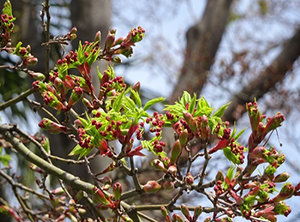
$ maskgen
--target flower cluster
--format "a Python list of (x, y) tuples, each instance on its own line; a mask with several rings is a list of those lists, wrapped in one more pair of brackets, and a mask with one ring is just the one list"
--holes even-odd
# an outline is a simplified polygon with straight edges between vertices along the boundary
[(12, 14), (12, 7), (10, 2), (8, 1), (7, 0), (4, 4), (3, 10), (2, 11), (0, 24), (1, 28), (0, 32), (1, 34), (1, 38), (0, 47), (5, 47), (11, 41), (10, 38), (11, 33), (13, 33), (14, 24), (13, 22), (15, 19)]

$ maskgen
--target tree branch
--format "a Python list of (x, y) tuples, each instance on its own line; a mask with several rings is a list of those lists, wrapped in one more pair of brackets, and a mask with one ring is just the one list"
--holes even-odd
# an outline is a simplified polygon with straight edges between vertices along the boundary
[(192, 94), (193, 93), (200, 94), (208, 76), (208, 72), (212, 64), (222, 38), (226, 26), (232, 0), (218, 1), (220, 0), (211, 0), (207, 2), (205, 11), (203, 16), (201, 22), (197, 23), (188, 30), (186, 34), (187, 42), (185, 57), (184, 62), (179, 79), (170, 97), (169, 103), (173, 103), (181, 96), (183, 91), (187, 91)]
[(237, 120), (246, 112), (246, 108), (245, 104), (250, 101), (253, 101), (254, 98), (259, 99), (263, 97), (271, 89), (275, 87), (276, 83), (281, 82), (288, 73), (288, 71), (292, 69), (293, 64), (298, 58), (300, 54), (300, 29), (298, 29), (292, 38), (287, 40), (283, 45), (282, 51), (272, 63), (264, 70), (251, 82), (246, 86), (239, 92), (233, 96), (231, 104), (225, 112), (223, 118), (232, 123)]

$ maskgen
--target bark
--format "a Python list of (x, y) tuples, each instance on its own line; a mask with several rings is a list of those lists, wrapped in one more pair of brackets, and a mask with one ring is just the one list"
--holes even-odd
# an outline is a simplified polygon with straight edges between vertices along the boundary
[(179, 79), (169, 99), (170, 103), (174, 103), (182, 94), (183, 91), (187, 91), (190, 93), (200, 94), (201, 91), (206, 82), (210, 68), (214, 61), (214, 58), (219, 47), (223, 34), (225, 30), (232, 0), (208, 0), (206, 8), (202, 20), (195, 24), (194, 26), (190, 27), (186, 34), (187, 42), (184, 62)]
[(255, 97), (258, 100), (264, 96), (268, 92), (275, 87), (277, 83), (280, 83), (292, 68), (294, 63), (298, 58), (300, 54), (300, 29), (298, 29), (292, 38), (288, 39), (283, 45), (280, 53), (268, 67), (264, 70), (251, 82), (246, 86), (239, 92), (233, 96), (232, 101), (229, 107), (224, 114), (223, 118), (232, 123), (237, 120), (246, 112), (246, 108), (245, 104), (250, 101), (253, 101)]
[[(73, 26), (77, 27), (78, 31), (76, 40), (72, 41), (73, 48), (77, 48), (79, 40), (84, 42), (85, 40), (89, 41), (93, 41), (97, 31), (101, 31), (102, 37), (101, 45), (104, 46), (105, 39), (111, 24), (111, 12), (112, 14), (111, 1), (109, 0), (82, 0), (80, 1), (75, 1), (71, 5), (71, 21)], [(92, 80), (97, 93), (100, 86), (96, 72), (96, 66), (98, 65), (100, 68), (100, 70), (104, 70), (106, 66), (106, 62), (99, 62), (94, 65), (92, 71), (93, 75), (92, 76)]]

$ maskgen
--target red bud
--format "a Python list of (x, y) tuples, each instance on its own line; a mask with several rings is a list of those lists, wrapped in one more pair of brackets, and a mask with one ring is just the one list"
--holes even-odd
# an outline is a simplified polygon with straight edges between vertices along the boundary
[(142, 188), (145, 192), (149, 192), (150, 193), (159, 191), (161, 189), (161, 185), (156, 182), (157, 181), (148, 181)]

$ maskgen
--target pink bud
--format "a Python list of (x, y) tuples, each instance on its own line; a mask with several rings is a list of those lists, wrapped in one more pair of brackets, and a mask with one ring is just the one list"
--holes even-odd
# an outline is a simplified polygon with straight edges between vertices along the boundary
[(180, 133), (179, 138), (179, 139), (181, 146), (183, 146), (187, 143), (188, 139), (188, 136), (189, 134), (186, 128), (185, 130)]
[(189, 185), (192, 185), (194, 181), (194, 178), (190, 172), (188, 172), (185, 178), (185, 182)]
[(99, 188), (95, 187), (94, 186), (93, 190), (95, 198), (101, 203), (105, 205), (106, 206), (110, 203), (107, 199), (104, 194)]
[(146, 192), (152, 193), (155, 192), (159, 191), (161, 189), (161, 185), (159, 184), (155, 181), (148, 181), (143, 187), (142, 185), (142, 189)]
[(159, 170), (165, 172), (167, 172), (167, 170), (164, 166), (163, 162), (157, 159), (154, 159), (151, 163), (151, 165), (154, 169)]
[(280, 193), (275, 197), (270, 201), (272, 202), (278, 202), (283, 200), (288, 199), (294, 194), (295, 188), (289, 181), (288, 183), (284, 184), (284, 185), (280, 191)]
[(274, 180), (272, 181), (276, 183), (279, 182), (284, 182), (291, 176), (286, 172), (284, 172), (276, 176)]
[(198, 218), (201, 214), (203, 210), (202, 206), (200, 205), (199, 205), (195, 207), (194, 212), (193, 221), (197, 221)]
[(193, 220), (192, 219), (191, 214), (190, 216), (189, 209), (183, 204), (181, 204), (181, 211), (187, 219), (189, 221)]
[(181, 155), (182, 149), (179, 139), (178, 141), (177, 139), (173, 145), (171, 152), (171, 160), (170, 164), (172, 164), (176, 163), (180, 155)]
[(99, 30), (95, 35), (94, 42), (99, 42), (100, 44), (101, 38), (101, 33)]
[(117, 183), (114, 184), (113, 189), (114, 196), (115, 200), (120, 200), (121, 195), (122, 193), (122, 189), (121, 184), (117, 182)]
[(177, 167), (174, 165), (170, 165), (172, 166), (169, 166), (168, 170), (172, 175), (176, 175), (177, 173)]
[(165, 190), (170, 190), (174, 189), (174, 185), (173, 182), (169, 181), (164, 181), (162, 184), (162, 188)]

